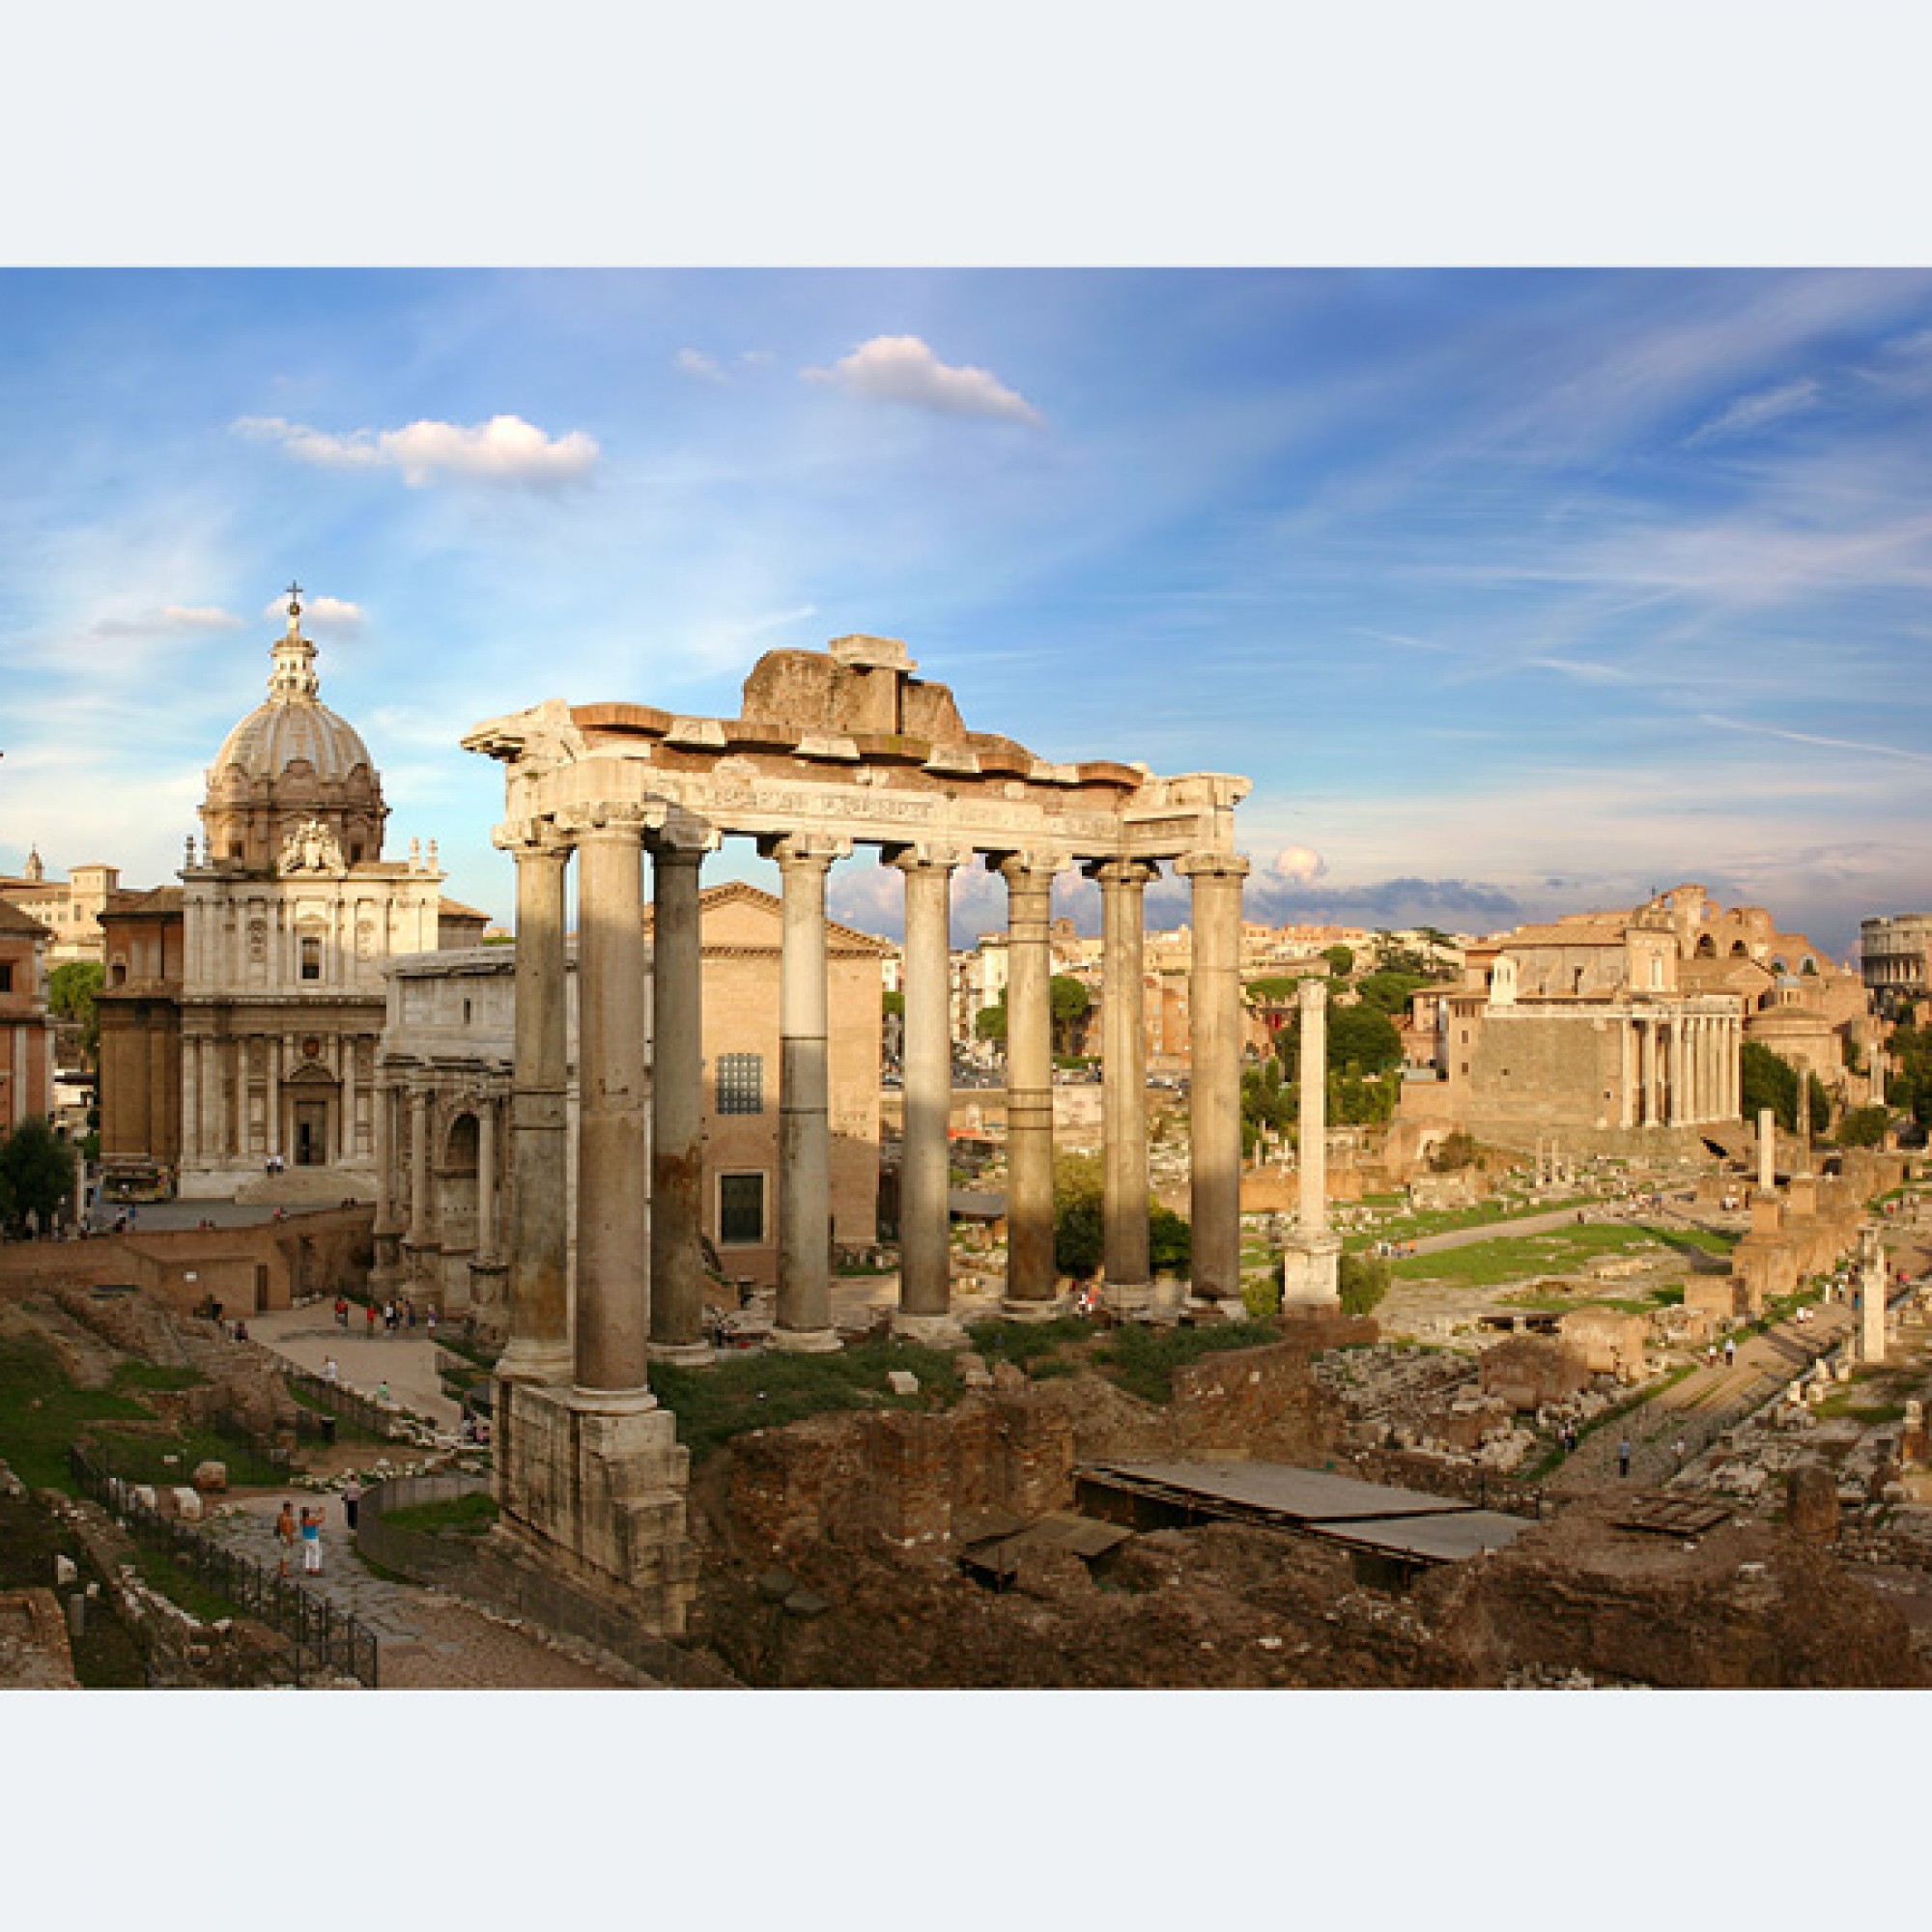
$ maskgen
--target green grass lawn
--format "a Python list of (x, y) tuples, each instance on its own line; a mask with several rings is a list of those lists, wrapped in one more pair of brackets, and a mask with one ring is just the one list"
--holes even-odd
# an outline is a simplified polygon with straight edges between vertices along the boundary
[(1344, 1237), (1345, 1248), (1353, 1251), (1364, 1249), (1380, 1240), (1406, 1241), (1471, 1227), (1505, 1225), (1510, 1221), (1594, 1204), (1595, 1196), (1580, 1196), (1534, 1205), (1492, 1199), (1463, 1208), (1432, 1210), (1391, 1218), (1373, 1228), (1352, 1232)]
[(1492, 1239), (1434, 1253), (1396, 1260), (1391, 1265), (1397, 1281), (1425, 1281), (1469, 1287), (1499, 1285), (1527, 1276), (1577, 1272), (1600, 1257), (1656, 1249), (1661, 1260), (1681, 1241), (1718, 1255), (1732, 1245), (1722, 1236), (1628, 1223), (1575, 1223), (1538, 1235), (1516, 1236), (1501, 1235)]
[(434, 1535), (482, 1535), (497, 1520), (498, 1507), (493, 1496), (480, 1492), (438, 1501), (386, 1510), (382, 1519), (385, 1526)]
[(0, 1338), (0, 1455), (31, 1489), (51, 1488), (73, 1492), (68, 1467), (68, 1449), (89, 1425), (103, 1420), (153, 1420), (150, 1410), (128, 1394), (78, 1389), (65, 1378), (53, 1350), (31, 1335)]

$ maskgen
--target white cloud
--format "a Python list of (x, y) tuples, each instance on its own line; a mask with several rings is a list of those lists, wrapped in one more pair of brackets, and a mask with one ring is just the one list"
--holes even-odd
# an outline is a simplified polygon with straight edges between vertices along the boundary
[(103, 639), (150, 637), (172, 633), (198, 633), (213, 630), (233, 630), (244, 627), (244, 619), (218, 607), (197, 607), (169, 604), (156, 611), (102, 618), (93, 626), (93, 635)]
[(805, 380), (832, 384), (864, 399), (895, 403), (942, 413), (987, 415), (1036, 426), (1044, 419), (1033, 405), (983, 368), (945, 365), (923, 340), (915, 336), (879, 336), (868, 340), (830, 368), (807, 368)]
[(1813, 378), (1803, 378), (1793, 382), (1740, 397), (1719, 414), (1704, 423), (1684, 440), (1688, 448), (1729, 437), (1747, 435), (1797, 412), (1815, 407), (1820, 399), (1820, 384)]
[[(325, 595), (312, 597), (304, 593), (301, 604), (304, 620), (323, 628), (346, 629), (358, 627), (366, 621), (366, 612), (363, 608), (350, 601)], [(285, 597), (277, 596), (265, 609), (263, 616), (279, 621), (287, 617), (287, 605)]]
[(469, 426), (425, 418), (393, 430), (360, 429), (339, 436), (275, 417), (242, 417), (233, 426), (240, 434), (275, 442), (298, 460), (327, 468), (398, 469), (410, 486), (420, 487), (444, 476), (493, 483), (559, 484), (582, 480), (595, 468), (601, 453), (597, 441), (584, 431), (572, 431), (554, 438), (516, 415), (504, 414)]
[(680, 373), (710, 383), (723, 384), (729, 380), (716, 358), (701, 351), (687, 347), (679, 350), (672, 359), (673, 365)]
[(1327, 870), (1326, 863), (1317, 851), (1303, 844), (1289, 844), (1277, 852), (1267, 865), (1267, 873), (1270, 878), (1288, 884), (1306, 885), (1322, 876)]

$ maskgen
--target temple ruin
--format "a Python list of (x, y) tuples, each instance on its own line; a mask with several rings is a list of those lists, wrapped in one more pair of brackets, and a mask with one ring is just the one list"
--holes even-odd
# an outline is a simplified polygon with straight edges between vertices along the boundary
[[(703, 859), (726, 838), (752, 838), (782, 876), (777, 1347), (805, 1351), (838, 1347), (831, 1303), (827, 1097), (827, 880), (831, 866), (867, 844), (905, 880), (905, 1100), (898, 1331), (919, 1340), (952, 1340), (947, 1140), (952, 1080), (948, 1034), (950, 894), (955, 871), (978, 859), (1007, 881), (1009, 913), (1009, 1317), (1042, 1320), (1060, 1312), (1054, 1264), (1049, 923), (1054, 876), (1077, 865), (1102, 888), (1108, 993), (1103, 1080), (1106, 1295), (1120, 1316), (1149, 1312), (1146, 1073), (1139, 1006), (1146, 885), (1169, 865), (1192, 885), (1192, 1289), (1207, 1303), (1239, 1297), (1240, 924), (1245, 860), (1235, 852), (1234, 811), (1249, 781), (1211, 772), (1169, 778), (1116, 760), (1048, 763), (1009, 738), (967, 729), (948, 687), (921, 679), (901, 642), (847, 636), (821, 652), (772, 651), (752, 668), (738, 718), (692, 718), (634, 703), (544, 704), (477, 725), (463, 744), (506, 764), (506, 815), (496, 840), (517, 863), (516, 1020), (510, 1137), (518, 1211), (509, 1248), (509, 1342), (498, 1367), (497, 1491), (509, 1532), (567, 1573), (629, 1590), (639, 1613), (668, 1633), (682, 1629), (696, 1566), (683, 1524), (688, 1457), (649, 1388), (649, 1361), (705, 1354), (700, 1247), (701, 998), (698, 901)], [(579, 1093), (574, 1280), (566, 1217), (565, 881), (578, 857)], [(652, 858), (654, 1060), (647, 1075), (642, 855)]]

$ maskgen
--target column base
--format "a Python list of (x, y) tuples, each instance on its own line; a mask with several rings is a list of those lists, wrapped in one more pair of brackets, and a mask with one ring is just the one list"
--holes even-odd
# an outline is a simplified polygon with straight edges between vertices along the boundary
[(1154, 1307), (1154, 1291), (1152, 1282), (1108, 1282), (1102, 1284), (1101, 1304), (1109, 1313), (1122, 1320), (1147, 1320), (1152, 1315)]
[(710, 1365), (718, 1359), (718, 1351), (710, 1342), (672, 1343), (652, 1341), (648, 1345), (648, 1354), (651, 1361), (662, 1361), (680, 1366), (696, 1367)]
[[(618, 1594), (626, 1610), (661, 1634), (680, 1634), (696, 1592), (697, 1557), (687, 1532), (689, 1452), (676, 1442), (674, 1418), (643, 1392), (567, 1391), (500, 1381), (495, 1467), (502, 1531), (515, 1546), (572, 1581)], [(617, 1410), (611, 1406), (641, 1392), (651, 1407)]]
[(573, 1386), (562, 1392), (562, 1399), (569, 1408), (587, 1417), (605, 1417), (616, 1420), (656, 1410), (659, 1406), (657, 1397), (647, 1388), (606, 1390)]
[(1070, 1313), (1073, 1306), (1071, 1297), (1059, 1295), (1045, 1300), (1002, 1298), (999, 1305), (1002, 1319), (1018, 1321), (1044, 1321), (1058, 1319)]
[(495, 1372), (499, 1380), (531, 1385), (561, 1386), (570, 1384), (574, 1366), (573, 1351), (568, 1342), (538, 1343), (513, 1340), (498, 1360)]
[(1324, 1231), (1311, 1235), (1295, 1234), (1289, 1236), (1282, 1250), (1282, 1303), (1284, 1308), (1339, 1308), (1338, 1265), (1343, 1244), (1339, 1236)]
[(836, 1329), (831, 1327), (805, 1330), (775, 1327), (768, 1336), (768, 1346), (777, 1351), (791, 1353), (827, 1353), (838, 1350), (842, 1346)]
[(897, 1338), (935, 1349), (965, 1349), (970, 1340), (961, 1322), (952, 1314), (916, 1314), (895, 1310), (892, 1319), (892, 1333)]

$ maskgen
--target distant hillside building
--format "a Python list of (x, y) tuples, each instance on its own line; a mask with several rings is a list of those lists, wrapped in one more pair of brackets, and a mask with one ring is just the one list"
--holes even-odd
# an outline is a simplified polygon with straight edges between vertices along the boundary
[(1867, 918), (1861, 922), (1860, 954), (1862, 982), (1889, 1014), (1932, 995), (1932, 914), (1904, 914), (1895, 916)]
[(0, 875), (0, 895), (42, 924), (50, 935), (49, 967), (79, 960), (100, 961), (103, 957), (100, 914), (119, 882), (119, 868), (99, 862), (74, 867), (66, 882), (48, 878), (38, 848), (31, 848), (21, 875)]
[(272, 646), (268, 698), (230, 731), (209, 771), (200, 849), (190, 838), (179, 888), (114, 895), (106, 910), (101, 1083), (103, 1170), (202, 1198), (228, 1198), (273, 1163), (307, 1172), (319, 1198), (372, 1197), (376, 1190), (375, 1068), (384, 1004), (383, 965), (390, 956), (473, 941), (486, 916), (442, 900), (435, 849), (412, 840), (405, 863), (382, 857), (387, 809), (370, 754), (354, 727), (319, 701), (314, 646), (300, 632), (300, 605), (292, 597), (286, 633)]

